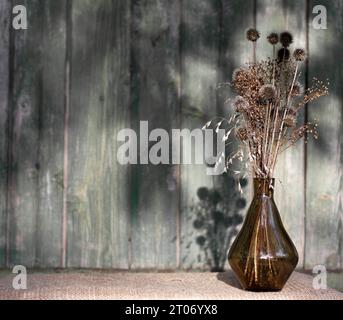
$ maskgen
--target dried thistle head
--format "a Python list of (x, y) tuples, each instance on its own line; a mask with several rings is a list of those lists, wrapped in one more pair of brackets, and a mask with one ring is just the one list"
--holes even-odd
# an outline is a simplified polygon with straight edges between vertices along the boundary
[(243, 142), (247, 140), (248, 138), (248, 132), (246, 128), (244, 127), (240, 127), (235, 130), (235, 134), (238, 139)]
[(272, 101), (275, 99), (276, 95), (276, 90), (275, 86), (268, 84), (262, 86), (259, 91), (259, 98), (263, 101)]
[(280, 41), (283, 47), (287, 48), (291, 43), (292, 45), (293, 40), (293, 36), (289, 32), (285, 31), (280, 34)]
[(296, 49), (293, 54), (294, 59), (297, 61), (301, 62), (305, 60), (306, 58), (306, 53), (304, 49)]
[(249, 41), (256, 42), (260, 37), (260, 33), (255, 29), (253, 28), (251, 28), (247, 30), (246, 35), (246, 36)]
[(271, 33), (267, 38), (270, 44), (275, 45), (278, 43), (279, 39), (278, 34), (276, 33)]
[(294, 96), (298, 96), (303, 94), (304, 89), (302, 85), (298, 82), (296, 82), (293, 87), (292, 90), (291, 95)]
[(286, 48), (282, 48), (278, 50), (278, 61), (281, 62), (285, 62), (289, 60), (290, 56), (290, 51)]
[(242, 113), (246, 112), (249, 107), (249, 105), (247, 101), (241, 96), (236, 96), (235, 100), (234, 98), (233, 107), (235, 112)]
[(287, 114), (284, 119), (284, 125), (285, 127), (294, 128), (296, 125), (296, 115), (291, 114)]

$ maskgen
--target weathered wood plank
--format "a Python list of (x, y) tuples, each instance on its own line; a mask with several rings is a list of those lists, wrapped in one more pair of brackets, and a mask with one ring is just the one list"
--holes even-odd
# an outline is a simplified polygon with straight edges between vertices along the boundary
[[(275, 199), (285, 227), (296, 246), (299, 256), (298, 269), (303, 267), (305, 233), (304, 230), (305, 208), (304, 195), (304, 144), (302, 140), (295, 146), (279, 156), (275, 175), (276, 181)], [(294, 41), (290, 48), (291, 52), (296, 48), (306, 48), (306, 1), (295, 1), (285, 2), (281, 0), (257, 0), (257, 28), (261, 33), (261, 38), (258, 42), (257, 56), (260, 60), (272, 55), (272, 46), (267, 42), (266, 38), (270, 32), (281, 32), (287, 30), (293, 34)], [(305, 64), (302, 64), (300, 81), (305, 85)], [(298, 123), (301, 124), (304, 118), (304, 114), (301, 114)]]
[[(215, 1), (202, 0), (200, 1), (182, 1), (182, 9), (181, 40), (182, 44), (181, 61), (182, 105), (182, 112), (181, 127), (191, 130), (202, 128), (205, 123), (216, 115), (216, 88), (218, 80), (219, 40), (220, 28), (219, 21), (220, 11), (219, 2)], [(192, 226), (196, 217), (197, 190), (201, 187), (213, 188), (213, 177), (206, 175), (206, 165), (192, 163), (191, 165), (185, 164), (181, 165), (181, 253), (180, 260), (182, 268), (208, 268), (205, 254), (196, 241), (197, 237), (202, 235)], [(186, 151), (191, 149), (194, 157), (200, 159), (203, 155), (200, 149), (195, 149), (195, 142), (183, 141), (183, 147)]]
[(63, 170), (63, 124), (64, 90), (65, 38), (65, 14), (66, 8), (65, 1), (50, 1), (13, 1), (13, 5), (20, 4), (26, 6), (28, 14), (28, 30), (18, 30), (13, 33), (15, 50), (14, 54), (12, 103), (11, 110), (12, 124), (10, 140), (11, 145), (10, 149), (11, 155), (9, 190), (10, 199), (9, 218), (10, 233), (9, 244), (9, 264), (23, 264), (28, 267), (37, 266), (60, 266), (62, 211), (62, 195), (61, 178)]
[(84, 0), (73, 0), (71, 19), (72, 31), (70, 101), (68, 132), (69, 139), (68, 154), (68, 183), (67, 212), (68, 227), (67, 240), (67, 267), (118, 268), (128, 268), (129, 223), (128, 218), (129, 208), (128, 197), (129, 193), (128, 186), (127, 168), (117, 163), (117, 131), (129, 127), (129, 92), (130, 84), (129, 65), (130, 53), (129, 49), (130, 1), (120, 1), (102, 0), (98, 1)]
[[(329, 96), (320, 99), (308, 106), (308, 113), (309, 121), (317, 120), (319, 124), (319, 139), (314, 141), (310, 139), (307, 150), (306, 211), (306, 223), (305, 267), (310, 269), (319, 264), (325, 265), (329, 269), (337, 269), (343, 267), (343, 146), (342, 141), (343, 125), (342, 96), (343, 88), (343, 71), (341, 66), (342, 56), (342, 44), (340, 40), (343, 36), (343, 3), (339, 1), (310, 1), (309, 54), (309, 84), (314, 76), (324, 81), (328, 78), (330, 82), (329, 91)], [(327, 10), (327, 29), (313, 29), (311, 20), (316, 16), (312, 14), (312, 8), (316, 5), (324, 5)]]
[[(218, 116), (224, 116), (229, 117), (231, 110), (229, 103), (223, 104), (233, 94), (227, 85), (218, 89), (219, 83), (230, 81), (232, 72), (244, 58), (237, 36), (244, 40), (244, 30), (252, 24), (253, 6), (253, 1), (242, 2), (236, 1), (211, 1), (204, 0), (195, 2), (183, 2), (182, 41), (182, 127), (191, 129), (202, 128), (206, 122)], [(237, 185), (230, 174), (216, 177), (207, 175), (205, 165), (181, 165), (181, 223), (181, 267), (186, 268), (193, 268), (217, 270), (227, 266), (226, 257), (226, 248), (230, 244), (225, 244), (229, 239), (228, 229), (215, 219), (212, 210), (218, 210), (225, 216), (231, 217), (240, 212), (236, 207), (236, 203), (244, 201), (238, 194)], [(219, 202), (210, 196), (210, 200), (200, 201), (202, 197), (199, 193), (202, 187), (208, 188), (209, 194), (220, 193)], [(196, 149), (195, 156), (199, 158), (202, 156), (200, 149)], [(187, 145), (186, 150), (192, 148), (192, 145)], [(200, 220), (201, 226), (197, 226)], [(211, 225), (215, 225), (212, 231)]]
[[(157, 0), (145, 1), (133, 1), (132, 13), (133, 25), (131, 42), (132, 46), (132, 97), (131, 112), (135, 122), (133, 126), (138, 131), (139, 121), (148, 121), (149, 131), (155, 128), (164, 128), (171, 135), (171, 128), (178, 128), (179, 96), (179, 30), (180, 8), (179, 1)], [(132, 268), (147, 268), (168, 269), (177, 267), (178, 236), (177, 225), (179, 205), (179, 173), (177, 165), (157, 165), (148, 164), (136, 166), (133, 171), (131, 184), (132, 206)], [(142, 148), (141, 153), (148, 153), (148, 148)], [(149, 143), (149, 149), (154, 143)]]
[(10, 51), (10, 13), (11, 11), (10, 0), (0, 2), (0, 40), (1, 44), (0, 49), (0, 131), (0, 207), (0, 267), (4, 267), (6, 265), (7, 215), (7, 165), (8, 161), (7, 144), (8, 140), (7, 137), (8, 125), (9, 83), (9, 63), (10, 59), (9, 55)]

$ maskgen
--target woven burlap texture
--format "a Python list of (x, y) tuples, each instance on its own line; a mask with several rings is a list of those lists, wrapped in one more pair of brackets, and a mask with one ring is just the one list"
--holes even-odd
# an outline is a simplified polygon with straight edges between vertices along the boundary
[(189, 299), (215, 299), (262, 300), (297, 299), (302, 300), (333, 299), (343, 300), (343, 293), (330, 289), (315, 290), (312, 285), (313, 277), (298, 273), (293, 273), (283, 290), (279, 292), (267, 292), (255, 293), (242, 290), (231, 272), (217, 273), (195, 273), (187, 272), (165, 273), (148, 273), (92, 271), (55, 273), (29, 273), (27, 277), (27, 290), (16, 290), (11, 286), (15, 274), (9, 274), (0, 278), (0, 299), (26, 299), (41, 300), (74, 299), (80, 300), (87, 299), (147, 299), (151, 300), (158, 299), (178, 299), (182, 300)]

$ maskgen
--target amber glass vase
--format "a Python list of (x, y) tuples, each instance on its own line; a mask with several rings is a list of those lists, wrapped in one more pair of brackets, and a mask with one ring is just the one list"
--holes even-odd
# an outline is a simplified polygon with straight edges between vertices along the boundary
[(233, 271), (244, 289), (254, 291), (276, 291), (281, 290), (298, 263), (298, 253), (283, 225), (273, 197), (274, 183), (274, 179), (262, 179), (254, 178), (254, 197), (246, 216), (242, 227), (231, 247), (228, 254), (228, 261)]

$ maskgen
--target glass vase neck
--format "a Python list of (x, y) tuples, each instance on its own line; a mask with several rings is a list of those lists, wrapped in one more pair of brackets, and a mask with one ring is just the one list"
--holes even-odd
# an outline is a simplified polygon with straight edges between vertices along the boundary
[(273, 197), (274, 193), (274, 189), (275, 179), (273, 178), (255, 178), (253, 179), (254, 189), (254, 195), (265, 195), (271, 197)]

